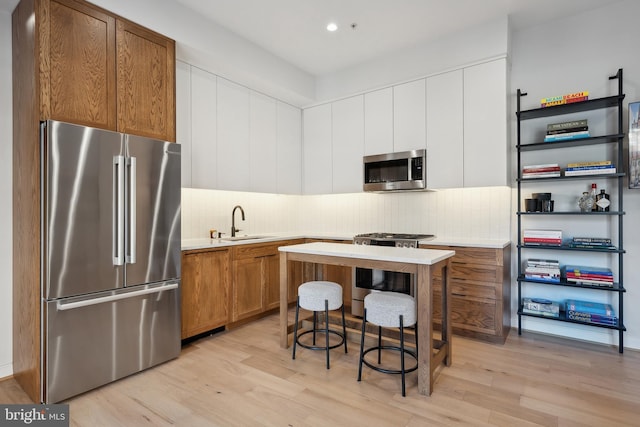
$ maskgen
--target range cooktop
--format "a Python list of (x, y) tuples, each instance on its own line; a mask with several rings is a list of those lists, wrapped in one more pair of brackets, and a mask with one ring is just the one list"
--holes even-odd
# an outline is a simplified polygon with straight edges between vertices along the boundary
[(363, 233), (355, 236), (355, 238), (365, 238), (381, 240), (423, 240), (430, 239), (436, 237), (432, 234), (419, 234), (397, 233)]

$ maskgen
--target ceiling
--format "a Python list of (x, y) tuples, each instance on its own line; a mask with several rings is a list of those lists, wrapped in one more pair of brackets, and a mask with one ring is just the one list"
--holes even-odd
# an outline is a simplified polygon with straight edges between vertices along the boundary
[[(196, 11), (211, 20), (303, 70), (317, 76), (329, 73), (405, 48), (432, 40), (510, 15), (513, 28), (518, 29), (610, 4), (620, 0), (335, 0), (175, 0)], [(329, 21), (337, 22), (339, 29), (332, 34), (325, 30)], [(357, 24), (354, 30), (350, 27), (353, 23)]]
[[(587, 10), (604, 6), (622, 0), (334, 0), (174, 0), (193, 10), (212, 21), (314, 76), (319, 76), (337, 71), (390, 53), (394, 51), (420, 44), (509, 15), (513, 29), (520, 29), (540, 23), (559, 19)], [(19, 0), (0, 0), (0, 10), (12, 11)], [(335, 21), (340, 28), (331, 34), (325, 30), (328, 21)]]

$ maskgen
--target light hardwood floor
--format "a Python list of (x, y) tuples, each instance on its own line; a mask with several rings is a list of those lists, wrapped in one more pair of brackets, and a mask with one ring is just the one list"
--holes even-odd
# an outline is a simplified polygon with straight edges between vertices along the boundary
[[(406, 398), (401, 397), (399, 376), (381, 374), (365, 368), (362, 382), (357, 382), (358, 343), (350, 342), (348, 355), (340, 348), (331, 351), (331, 370), (324, 369), (324, 352), (299, 348), (295, 362), (291, 357), (291, 350), (279, 348), (278, 314), (275, 314), (235, 329), (204, 338), (184, 347), (181, 356), (177, 359), (69, 400), (72, 426), (376, 426), (448, 426), (452, 425), (495, 426), (640, 426), (640, 352), (627, 350), (622, 356), (613, 348), (528, 333), (519, 336), (513, 330), (503, 346), (453, 336), (453, 366), (441, 370), (431, 397), (417, 394), (415, 372), (408, 375)], [(11, 378), (0, 383), (0, 403), (31, 403)]]

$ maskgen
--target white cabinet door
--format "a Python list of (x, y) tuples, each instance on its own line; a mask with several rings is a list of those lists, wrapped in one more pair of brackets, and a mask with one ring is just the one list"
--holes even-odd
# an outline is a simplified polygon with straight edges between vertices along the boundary
[(369, 155), (389, 153), (394, 151), (393, 142), (393, 88), (387, 88), (367, 93), (364, 96), (364, 155)]
[(218, 188), (224, 190), (247, 191), (250, 187), (249, 146), (249, 118), (250, 102), (249, 89), (225, 79), (218, 77), (218, 84), (217, 88), (218, 94), (217, 117), (218, 131), (217, 135), (218, 155), (217, 159), (218, 173)]
[(305, 194), (330, 194), (332, 191), (332, 123), (331, 104), (327, 104), (305, 109), (303, 119), (303, 190)]
[(393, 116), (394, 130), (394, 151), (398, 152), (426, 148), (426, 117), (425, 110), (426, 108), (425, 79), (415, 81), (399, 85), (393, 87), (393, 98), (394, 112)]
[(192, 95), (191, 106), (192, 145), (191, 168), (191, 186), (195, 188), (215, 189), (218, 185), (217, 174), (217, 114), (216, 110), (217, 88), (217, 76), (195, 67), (191, 67), (191, 91)]
[(277, 177), (277, 192), (281, 194), (302, 194), (302, 113), (300, 109), (279, 101), (277, 103), (277, 161), (276, 165)]
[(463, 73), (461, 69), (441, 74), (426, 79), (426, 109), (427, 177), (427, 187), (431, 189), (446, 188), (463, 188), (463, 159), (464, 139), (463, 128), (464, 124), (463, 107)]
[(251, 90), (250, 97), (250, 146), (249, 150), (250, 190), (256, 192), (277, 193), (277, 125), (276, 100)]
[(507, 116), (507, 88), (506, 59), (501, 59), (470, 67), (464, 69), (464, 187), (508, 185), (508, 171)]
[(181, 61), (176, 61), (176, 140), (181, 146), (181, 187), (188, 188), (192, 186), (191, 179), (191, 66)]
[(334, 102), (332, 106), (332, 136), (333, 180), (333, 193), (347, 193), (362, 192), (363, 183), (364, 124), (364, 97), (361, 95)]

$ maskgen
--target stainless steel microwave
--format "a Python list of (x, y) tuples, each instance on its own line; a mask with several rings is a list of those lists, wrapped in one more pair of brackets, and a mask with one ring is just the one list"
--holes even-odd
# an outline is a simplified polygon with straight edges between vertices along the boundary
[(388, 191), (411, 190), (421, 190), (426, 189), (426, 149), (367, 156), (363, 157), (364, 169), (364, 180), (363, 191)]

